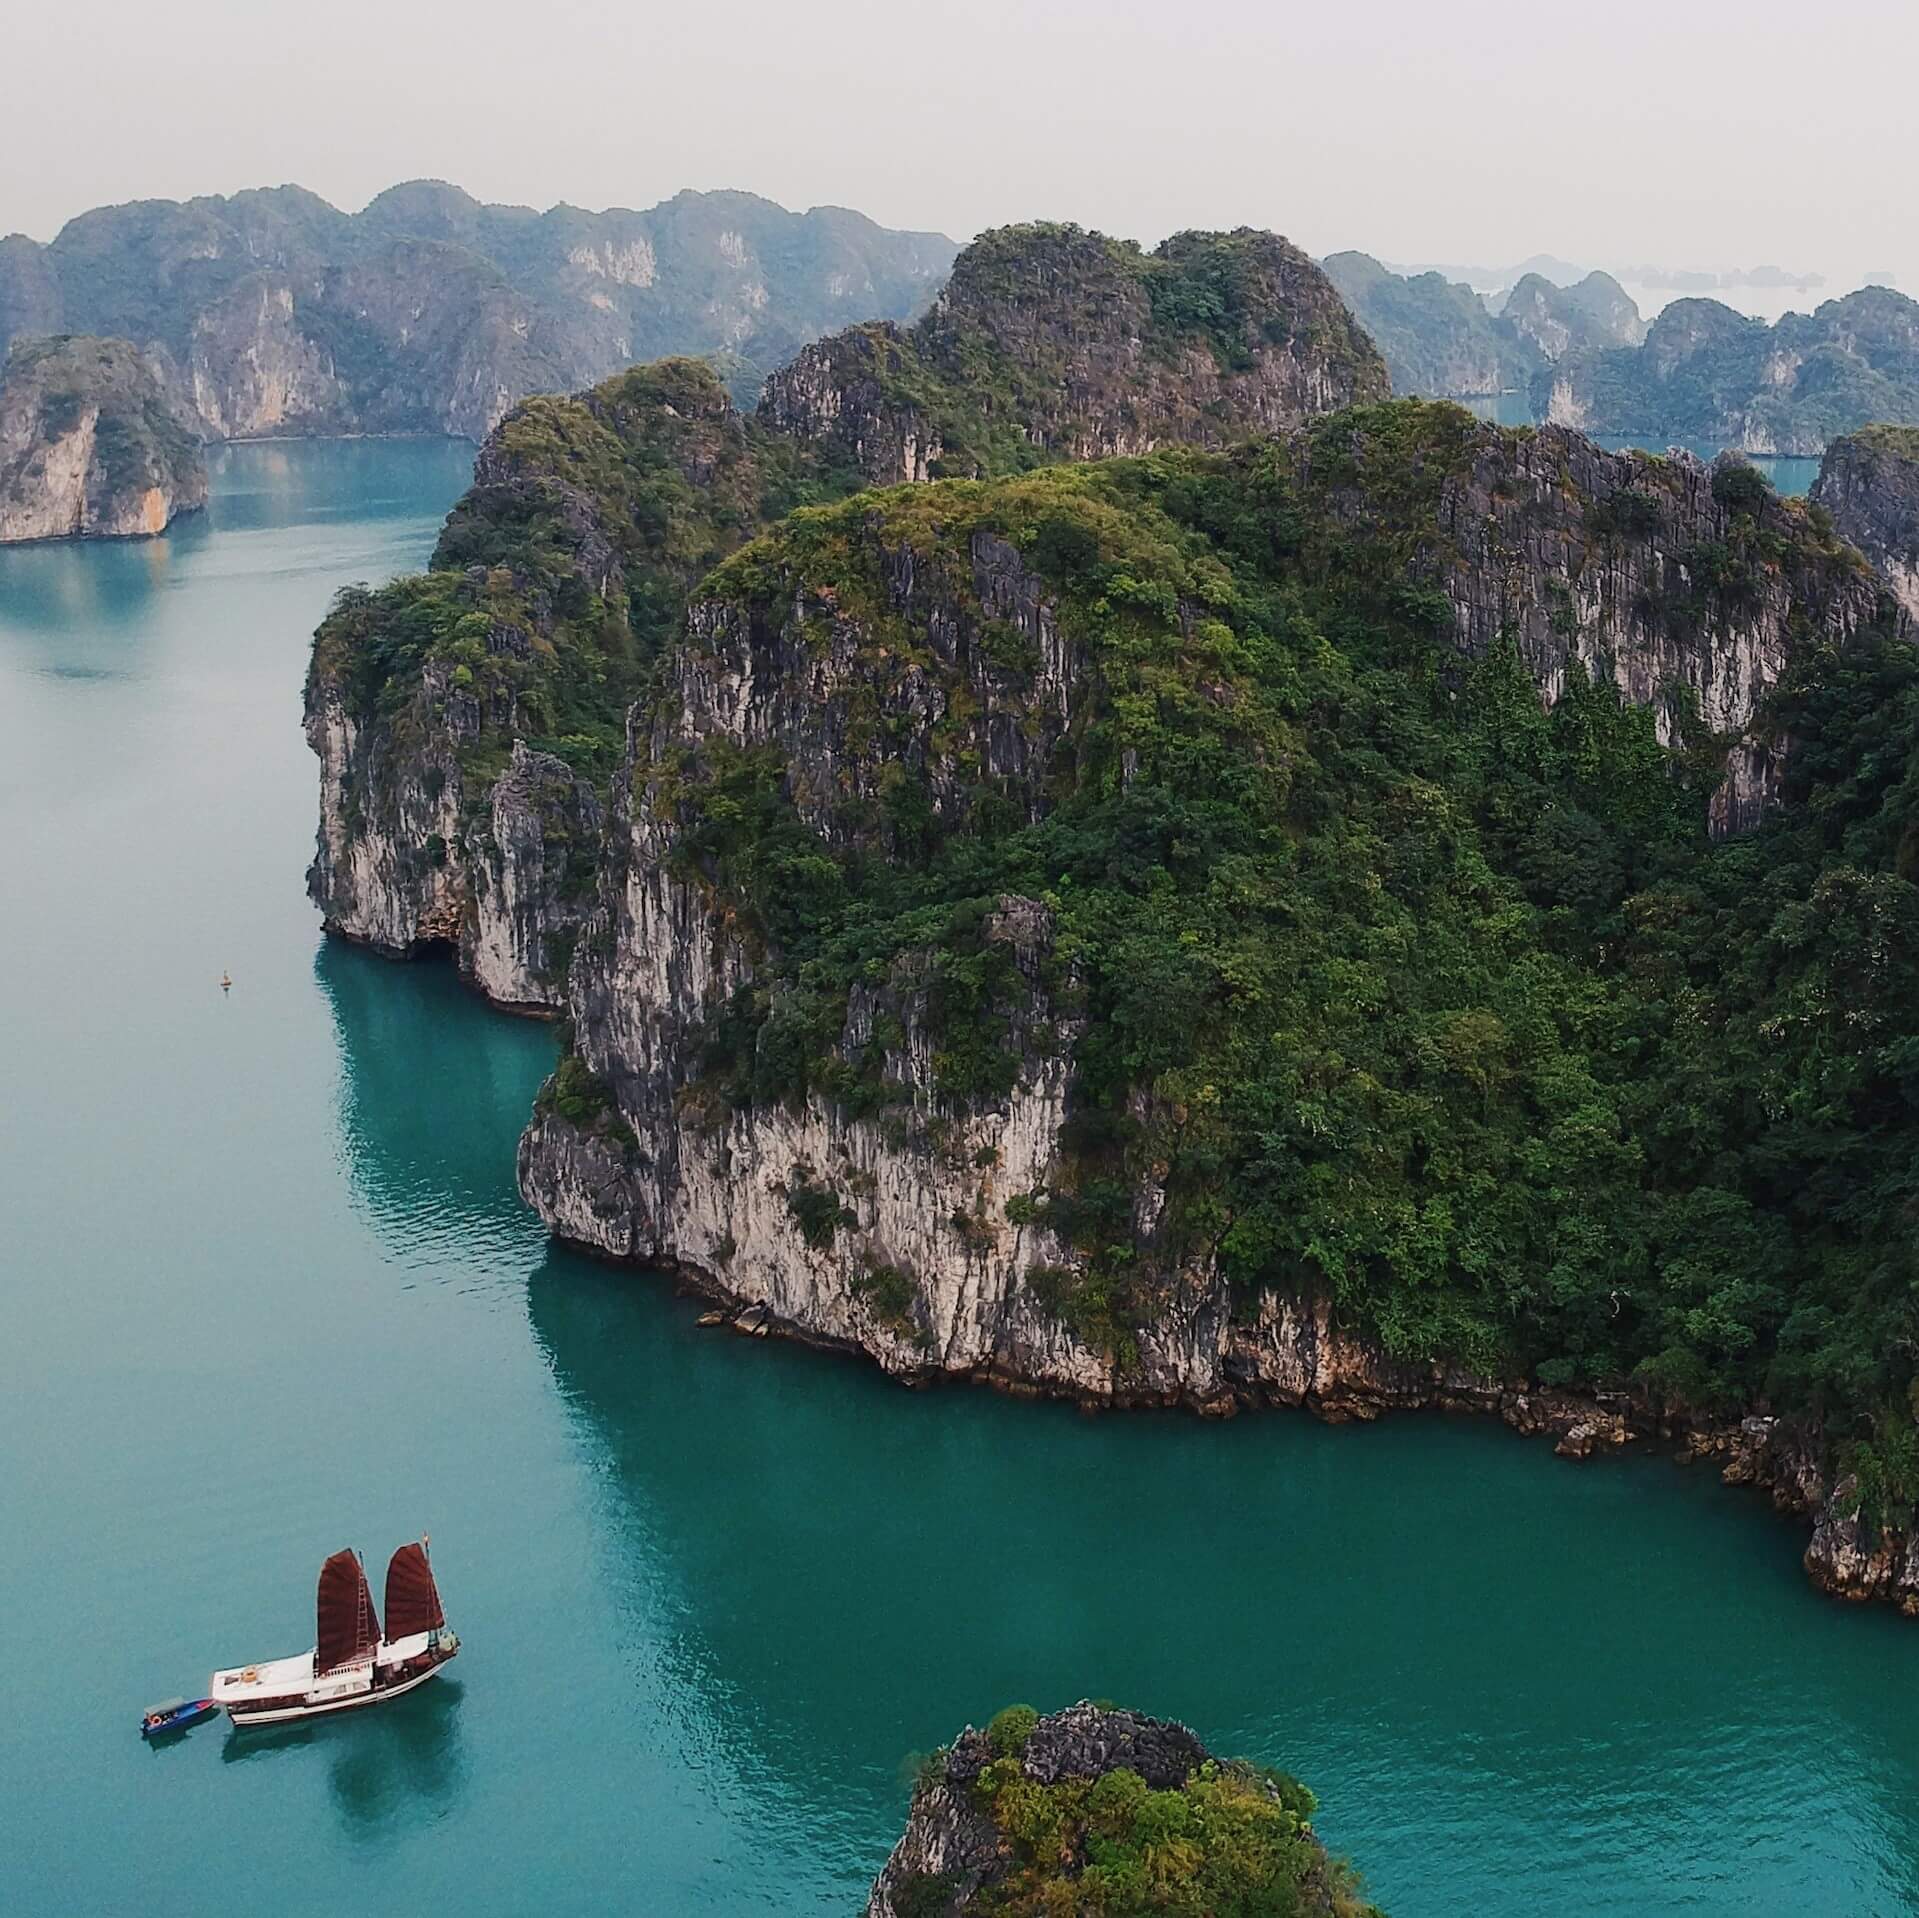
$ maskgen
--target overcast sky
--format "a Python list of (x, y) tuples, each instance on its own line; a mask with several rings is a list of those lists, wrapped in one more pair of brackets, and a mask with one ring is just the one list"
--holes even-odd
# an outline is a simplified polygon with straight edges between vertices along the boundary
[(908, 0), (674, 0), (333, 0), (303, 8), (269, 0), (73, 0), (9, 7), (0, 28), (0, 227), (44, 238), (91, 204), (296, 181), (351, 209), (404, 177), (445, 177), (490, 200), (645, 206), (683, 187), (744, 186), (792, 206), (845, 203), (889, 224), (970, 233), (1013, 218), (1063, 217), (1150, 242), (1181, 226), (1271, 225), (1318, 254), (1354, 245), (1392, 259), (1503, 262), (1544, 250), (1585, 262), (1815, 268), (1842, 282), (1883, 267), (1919, 292), (1918, 150), (1911, 105), (1919, 58), (1919, 0), (1619, 0), (1574, 6), (1551, 0), (985, 0), (925, 7)]

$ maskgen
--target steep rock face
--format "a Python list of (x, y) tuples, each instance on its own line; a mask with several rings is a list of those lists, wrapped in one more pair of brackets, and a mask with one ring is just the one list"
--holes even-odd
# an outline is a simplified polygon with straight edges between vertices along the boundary
[(97, 209), (76, 218), (46, 247), (16, 235), (0, 244), (0, 343), (68, 329), (124, 337), (144, 350), (210, 438), (313, 432), (441, 432), (481, 438), (527, 393), (581, 387), (635, 360), (671, 353), (732, 353), (743, 396), (756, 392), (766, 367), (827, 327), (874, 317), (907, 318), (931, 298), (956, 249), (938, 235), (892, 233), (840, 208), (795, 214), (746, 194), (686, 194), (646, 212), (486, 207), (441, 182), (416, 182), (392, 189), (351, 217), (298, 188)]
[(1543, 363), (1551, 366), (1574, 351), (1640, 345), (1648, 331), (1634, 302), (1610, 275), (1595, 272), (1573, 286), (1561, 288), (1537, 274), (1526, 274), (1514, 285), (1501, 310), (1501, 320), (1521, 340), (1531, 345)]
[(169, 386), (184, 392), (209, 436), (220, 439), (259, 437), (310, 429), (314, 423), (351, 418), (346, 391), (328, 352), (307, 336), (296, 319), (294, 290), (284, 279), (264, 273), (243, 280), (196, 313), (179, 363), (163, 344), (152, 350), (171, 375)]
[[(912, 955), (850, 997), (839, 1039), (847, 1057), (915, 1110), (908, 1137), (819, 1099), (736, 1112), (688, 1076), (708, 1021), (754, 981), (753, 949), (680, 856), (686, 834), (671, 813), (674, 762), (682, 755), (768, 754), (816, 770), (819, 786), (795, 782), (802, 817), (832, 839), (832, 800), (879, 801), (892, 757), (864, 720), (881, 701), (907, 731), (926, 729), (970, 704), (969, 746), (1036, 810), (1079, 672), (1035, 580), (1003, 541), (975, 539), (970, 606), (920, 574), (909, 549), (889, 558), (895, 611), (931, 634), (936, 662), (900, 670), (866, 624), (802, 599), (774, 632), (717, 603), (694, 607), (688, 644), (675, 652), (677, 698), (635, 752), (634, 785), (614, 824), (619, 892), (609, 938), (589, 928), (569, 980), (582, 1059), (639, 1145), (628, 1147), (546, 1103), (521, 1147), (523, 1189), (562, 1234), (613, 1256), (678, 1262), (708, 1275), (728, 1296), (824, 1339), (864, 1346), (899, 1372), (994, 1370), (1056, 1389), (1110, 1395), (1114, 1368), (1026, 1295), (1027, 1268), (1064, 1255), (1045, 1232), (1005, 1220), (1004, 1199), (1044, 1185), (1064, 1118), (1073, 1019), (1061, 1017), (1044, 982), (1051, 918), (1035, 901), (1003, 899), (982, 930), (1032, 990), (1007, 1035), (1019, 1069), (1005, 1100), (959, 1119), (941, 1111), (926, 1015), (932, 981)], [(1038, 663), (1031, 689), (995, 662), (988, 637), (1002, 622), (1016, 629)], [(956, 808), (955, 771), (934, 768), (927, 795), (932, 813)]]
[[(1411, 569), (1446, 595), (1455, 644), (1474, 657), (1511, 638), (1549, 706), (1562, 698), (1570, 670), (1616, 685), (1624, 699), (1654, 711), (1660, 743), (1677, 749), (1691, 724), (1733, 745), (1715, 802), (1714, 821), (1721, 832), (1749, 828), (1778, 789), (1787, 742), (1746, 737), (1766, 693), (1778, 683), (1796, 646), (1846, 643), (1884, 618), (1879, 593), (1848, 550), (1816, 551), (1803, 542), (1801, 509), (1774, 496), (1748, 467), (1603, 451), (1578, 433), (1551, 427), (1524, 434), (1480, 427), (1462, 440), (1434, 499), (1430, 531), (1414, 535)], [(1327, 473), (1327, 510), (1349, 528), (1388, 530), (1364, 484), (1352, 488), (1333, 463)]]
[[(837, 499), (880, 470), (922, 480), (956, 459), (968, 470), (1006, 471), (1168, 439), (1210, 443), (1263, 430), (1384, 386), (1379, 365), (1312, 264), (1272, 235), (1182, 235), (1151, 256), (1076, 229), (1042, 227), (988, 235), (964, 254), (954, 294), (917, 329), (858, 328), (793, 363), (754, 415), (736, 412), (711, 371), (683, 361), (636, 369), (584, 394), (526, 402), (481, 447), (473, 488), (455, 509), (425, 580), (397, 583), (322, 628), (315, 657), (331, 656), (330, 683), (392, 710), (416, 701), (425, 659), (512, 696), (479, 700), (479, 733), (464, 746), (469, 809), (489, 804), (473, 768), (498, 768), (516, 736), (571, 740), (574, 763), (604, 777), (624, 740), (623, 696), (643, 661), (672, 634), (689, 591), (706, 569), (793, 506)], [(394, 951), (412, 943), (369, 931), (332, 876), (351, 870), (360, 821), (382, 816), (401, 837), (364, 854), (371, 868), (392, 871), (404, 847), (413, 884), (393, 924), (418, 915), (444, 884), (407, 822), (445, 842), (437, 814), (407, 795), (447, 768), (382, 753), (365, 776), (397, 786), (343, 821), (331, 777), (323, 781), (322, 854), (311, 883), (330, 925)], [(658, 270), (633, 234), (584, 253), (580, 272), (637, 281)], [(449, 246), (468, 226), (448, 220), (428, 246)], [(874, 377), (834, 383), (873, 354)], [(1008, 723), (995, 747), (1006, 752), (1018, 729)], [(332, 728), (312, 719), (310, 736), (324, 743)]]
[(337, 683), (309, 692), (306, 735), (322, 766), (322, 834), (307, 883), (330, 931), (396, 958), (452, 947), (464, 976), (493, 1003), (507, 1010), (550, 1014), (560, 1006), (565, 968), (586, 904), (582, 891), (602, 824), (598, 793), (563, 761), (514, 742), (509, 763), (475, 806), (467, 803), (470, 775), (462, 752), (481, 736), (481, 704), (472, 694), (455, 688), (445, 666), (428, 665), (417, 700), (392, 718), (356, 714)]
[[(1299, 1781), (1237, 1761), (1218, 1761), (1188, 1727), (1121, 1708), (1083, 1702), (1043, 1718), (1020, 1706), (1007, 1709), (984, 1732), (968, 1725), (950, 1747), (930, 1758), (916, 1785), (905, 1831), (876, 1880), (865, 1909), (868, 1918), (941, 1918), (979, 1908), (1035, 1910), (1094, 1908), (1067, 1901), (1097, 1855), (1124, 1855), (1137, 1840), (1132, 1817), (1147, 1810), (1150, 1794), (1197, 1793), (1196, 1803), (1223, 1798), (1240, 1810), (1231, 1855), (1214, 1851), (1202, 1820), (1191, 1827), (1185, 1890), (1217, 1909), (1283, 1910), (1324, 1918), (1379, 1918), (1359, 1896), (1351, 1871), (1329, 1859), (1308, 1824), (1317, 1802)], [(1005, 1824), (1002, 1805), (1030, 1804), (1036, 1789), (1057, 1811), (1063, 1844), (1042, 1856)], [(1104, 1841), (1095, 1853), (1084, 1843), (1091, 1823)]]
[(20, 346), (9, 355), (0, 384), (0, 542), (69, 537), (129, 537), (161, 534), (177, 515), (205, 507), (208, 474), (199, 442), (171, 407), (154, 373), (124, 341), (59, 337)]
[(554, 755), (535, 752), (516, 739), (508, 769), (492, 784), (486, 815), (463, 835), (463, 850), (474, 888), (471, 922), (463, 921), (460, 956), (463, 971), (493, 1003), (510, 1009), (546, 1012), (559, 1005), (572, 945), (588, 908), (603, 824), (601, 800), (595, 786)]
[(466, 714), (458, 701), (448, 714), (446, 676), (439, 673), (400, 725), (354, 711), (339, 687), (325, 684), (310, 690), (306, 720), (307, 741), (321, 761), (322, 833), (307, 883), (329, 930), (394, 957), (412, 956), (432, 941), (453, 940), (464, 912), (463, 872), (447, 860), (460, 843), (461, 785), (457, 749)]
[[(712, 574), (663, 663), (658, 698), (635, 710), (596, 908), (583, 927), (568, 981), (575, 1051), (543, 1094), (519, 1153), (520, 1188), (557, 1234), (608, 1256), (668, 1266), (725, 1303), (737, 1323), (864, 1351), (899, 1377), (969, 1376), (1101, 1404), (1302, 1405), (1336, 1418), (1422, 1404), (1487, 1409), (1580, 1455), (1648, 1428), (1636, 1413), (1529, 1386), (1521, 1368), (1387, 1356), (1387, 1341), (1286, 1258), (1233, 1271), (1233, 1204), (1209, 1201), (1195, 1231), (1189, 1166), (1224, 1155), (1204, 1111), (1228, 1095), (1169, 1032), (1170, 1080), (1103, 1091), (1102, 1131), (1088, 1134), (1086, 1064), (1154, 1007), (1114, 1011), (1086, 956), (1125, 941), (1125, 917), (1071, 920), (1077, 831), (1039, 838), (1031, 889), (968, 902), (884, 891), (823, 945), (817, 928), (874, 869), (918, 867), (944, 839), (963, 844), (989, 806), (993, 841), (1048, 822), (1061, 801), (1124, 807), (1135, 784), (1191, 822), (1156, 858), (1177, 863), (1208, 813), (1193, 746), (1153, 769), (1171, 729), (1232, 734), (1227, 760), (1273, 782), (1249, 817), (1337, 818), (1345, 800), (1298, 798), (1290, 783), (1326, 741), (1259, 722), (1244, 661), (1269, 655), (1258, 605), (1307, 605), (1330, 631), (1407, 631), (1410, 661), (1437, 648), (1439, 685), (1509, 653), (1535, 710), (1590, 699), (1593, 679), (1649, 711), (1650, 786), (1665, 785), (1657, 742), (1729, 766), (1713, 803), (1720, 830), (1748, 823), (1773, 795), (1786, 747), (1761, 728), (1763, 698), (1795, 658), (1900, 627), (1860, 559), (1744, 467), (1604, 453), (1569, 433), (1485, 428), (1454, 409), (1408, 404), (1359, 411), (1221, 459), (1189, 455), (865, 497), (790, 522)], [(1218, 570), (1222, 550), (1246, 556), (1280, 598), (1238, 601)], [(1232, 543), (1185, 550), (1150, 502), (1165, 500)], [(1416, 778), (1381, 816), (1399, 821), (1438, 804)], [(1233, 882), (1247, 901), (1264, 896), (1251, 850)], [(1123, 1170), (1099, 1157), (1126, 1138)]]
[(1574, 350), (1535, 378), (1535, 409), (1552, 421), (1593, 431), (1683, 440), (1712, 439), (1751, 452), (1818, 456), (1832, 439), (1876, 421), (1919, 422), (1919, 304), (1885, 287), (1868, 287), (1822, 305), (1812, 315), (1788, 314), (1771, 327), (1707, 298), (1677, 300), (1659, 312), (1638, 347)]
[(1219, 446), (1387, 394), (1384, 366), (1319, 267), (1277, 235), (1253, 232), (1176, 235), (1151, 254), (1074, 227), (1019, 227), (986, 235), (964, 251), (934, 309), (912, 329), (865, 328), (818, 342), (769, 380), (760, 415), (776, 431), (824, 448), (877, 484), (1006, 471), (1052, 459), (1080, 460), (1151, 451), (1164, 444)]
[(586, 906), (602, 837), (600, 795), (625, 743), (625, 705), (693, 580), (765, 519), (769, 491), (787, 484), (782, 456), (737, 415), (710, 369), (688, 361), (632, 370), (586, 396), (528, 401), (480, 449), (473, 486), (451, 513), (428, 574), (343, 598), (318, 632), (307, 690), (307, 736), (322, 764), (319, 849), (307, 881), (330, 929), (396, 956), (455, 939), (464, 975), (500, 1005), (557, 1010), (567, 955)]
[(1919, 429), (1874, 426), (1832, 441), (1825, 454), (1809, 498), (1830, 513), (1837, 532), (1866, 555), (1893, 590), (1908, 613), (1919, 619)]

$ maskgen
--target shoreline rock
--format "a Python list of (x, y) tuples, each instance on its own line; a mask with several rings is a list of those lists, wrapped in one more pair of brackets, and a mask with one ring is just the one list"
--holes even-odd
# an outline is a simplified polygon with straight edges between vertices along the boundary
[[(1261, 1299), (1261, 1313), (1294, 1325), (1300, 1371), (1291, 1377), (1233, 1378), (1211, 1391), (1153, 1389), (1108, 1375), (1112, 1389), (1102, 1391), (1077, 1380), (1036, 1380), (987, 1359), (965, 1367), (900, 1364), (854, 1337), (828, 1335), (731, 1289), (710, 1270), (681, 1261), (615, 1253), (597, 1243), (554, 1231), (557, 1242), (600, 1263), (669, 1280), (680, 1296), (705, 1304), (694, 1323), (760, 1338), (774, 1337), (837, 1356), (868, 1359), (906, 1389), (969, 1384), (1013, 1398), (1071, 1403), (1085, 1413), (1169, 1412), (1219, 1420), (1264, 1410), (1301, 1411), (1331, 1426), (1414, 1412), (1496, 1419), (1521, 1438), (1552, 1439), (1554, 1456), (1576, 1462), (1637, 1449), (1682, 1467), (1709, 1463), (1728, 1488), (1749, 1488), (1768, 1499), (1779, 1516), (1806, 1520), (1810, 1533), (1800, 1561), (1808, 1579), (1822, 1594), (1846, 1603), (1889, 1603), (1908, 1617), (1919, 1617), (1919, 1534), (1889, 1531), (1874, 1537), (1863, 1519), (1844, 1510), (1855, 1488), (1850, 1478), (1832, 1479), (1818, 1431), (1760, 1413), (1725, 1419), (1657, 1409), (1628, 1393), (1574, 1393), (1515, 1380), (1480, 1379), (1441, 1367), (1400, 1367), (1365, 1342), (1336, 1332), (1326, 1303)], [(1314, 1370), (1309, 1351), (1329, 1360), (1325, 1373)]]
[(16, 345), (0, 374), (0, 543), (25, 543), (70, 538), (146, 538), (160, 536), (178, 516), (206, 507), (208, 474), (198, 437), (169, 401), (149, 364), (125, 341), (63, 336)]

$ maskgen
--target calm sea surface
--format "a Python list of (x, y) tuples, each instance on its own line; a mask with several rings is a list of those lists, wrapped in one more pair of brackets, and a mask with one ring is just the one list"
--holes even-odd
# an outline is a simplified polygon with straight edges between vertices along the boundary
[[(470, 448), (368, 443), (245, 447), (220, 456), (211, 514), (160, 543), (0, 551), (0, 976), (6, 1011), (0, 1176), (0, 1907), (11, 1913), (848, 1913), (901, 1823), (907, 1759), (1007, 1701), (1109, 1696), (1189, 1720), (1219, 1747), (1296, 1768), (1322, 1794), (1324, 1835), (1356, 1858), (1394, 1918), (1907, 1913), (1919, 1904), (1919, 1626), (1822, 1602), (1797, 1572), (1798, 1536), (1748, 1497), (1654, 1461), (1572, 1467), (1494, 1427), (1425, 1418), (1333, 1431), (1302, 1417), (1093, 1419), (959, 1389), (912, 1395), (854, 1362), (703, 1332), (662, 1283), (553, 1254), (512, 1190), (514, 1137), (553, 1048), (549, 1029), (489, 1014), (438, 972), (324, 947), (302, 889), (317, 779), (298, 727), (308, 633), (336, 585), (417, 565), (466, 476)], [(228, 1663), (304, 1649), (321, 1557), (351, 1542), (378, 1576), (391, 1547), (425, 1528), (463, 1652), (447, 1678), (382, 1712), (271, 1734), (204, 1725), (162, 1750), (136, 1737), (138, 1708)]]

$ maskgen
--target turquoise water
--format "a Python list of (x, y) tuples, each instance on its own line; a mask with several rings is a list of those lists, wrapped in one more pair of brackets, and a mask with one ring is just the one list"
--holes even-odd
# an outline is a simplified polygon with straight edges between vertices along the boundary
[[(1097, 1419), (959, 1389), (912, 1395), (852, 1362), (706, 1331), (663, 1283), (552, 1254), (512, 1192), (514, 1135), (553, 1047), (549, 1029), (487, 1014), (446, 975), (323, 946), (302, 891), (316, 779), (297, 727), (307, 633), (335, 585), (418, 563), (465, 475), (470, 448), (366, 443), (240, 448), (221, 456), (209, 520), (152, 545), (0, 552), (0, 832), (8, 1046), (0, 1123), (0, 1596), (9, 1625), (0, 1712), (0, 1908), (19, 1913), (847, 1913), (898, 1831), (908, 1757), (1009, 1700), (1111, 1696), (1188, 1719), (1219, 1746), (1292, 1766), (1320, 1790), (1328, 1839), (1357, 1858), (1394, 1918), (1584, 1914), (1897, 1914), (1919, 1905), (1919, 1626), (1823, 1602), (1797, 1572), (1798, 1536), (1748, 1497), (1654, 1461), (1572, 1467), (1494, 1427), (1427, 1417), (1333, 1431), (1302, 1417)], [(351, 1542), (373, 1563), (425, 1527), (464, 1652), (446, 1679), (383, 1712), (271, 1734), (207, 1725), (156, 1751), (136, 1737), (137, 1709), (226, 1662), (304, 1648), (320, 1558)]]

